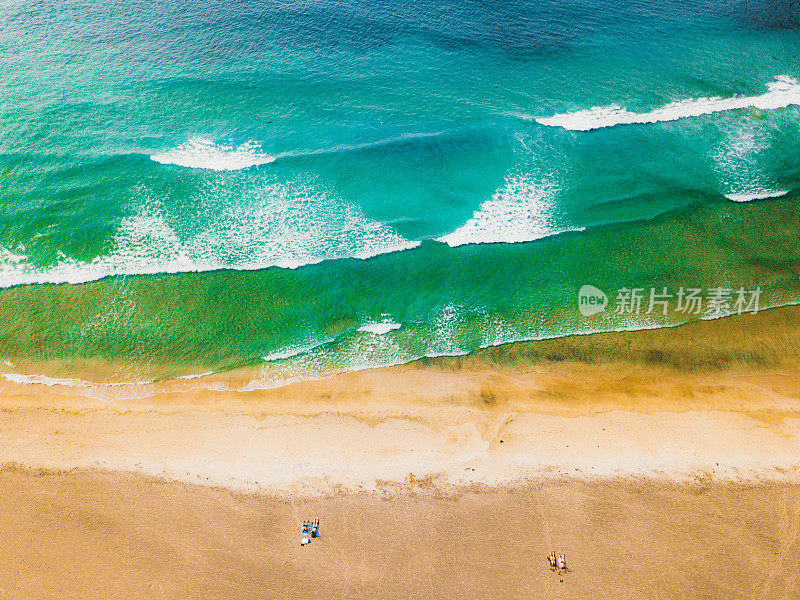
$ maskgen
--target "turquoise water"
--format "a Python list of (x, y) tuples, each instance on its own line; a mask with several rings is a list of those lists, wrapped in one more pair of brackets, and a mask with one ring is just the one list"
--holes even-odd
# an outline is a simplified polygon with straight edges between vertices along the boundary
[(481, 346), (580, 332), (667, 325), (693, 317), (674, 313), (581, 315), (577, 309), (578, 289), (589, 283), (613, 297), (619, 287), (762, 287), (762, 307), (800, 299), (797, 204), (800, 185), (800, 10), (792, 2), (672, 1), (369, 2), (93, 2), (0, 2), (0, 356), (16, 365), (112, 364), (119, 379), (141, 371), (168, 376), (263, 364), (270, 380), (408, 361), (426, 355), (467, 353)]

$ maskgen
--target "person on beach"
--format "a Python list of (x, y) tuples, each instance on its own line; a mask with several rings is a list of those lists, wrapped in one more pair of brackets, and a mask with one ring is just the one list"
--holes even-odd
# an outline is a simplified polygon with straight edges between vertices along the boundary
[(312, 521), (303, 521), (301, 525), (301, 535), (304, 540), (309, 540), (306, 542), (302, 542), (302, 545), (305, 545), (310, 542), (310, 538), (315, 538), (319, 537), (319, 528), (320, 526), (319, 519)]
[(301, 546), (305, 546), (311, 543), (311, 538), (316, 537), (312, 532), (312, 523), (308, 521), (303, 521), (301, 525)]
[(566, 564), (565, 553), (557, 553), (557, 565), (559, 574), (561, 575), (566, 572), (567, 569)]
[(557, 567), (557, 563), (556, 554), (554, 550), (547, 555), (547, 557), (551, 571), (555, 572)]

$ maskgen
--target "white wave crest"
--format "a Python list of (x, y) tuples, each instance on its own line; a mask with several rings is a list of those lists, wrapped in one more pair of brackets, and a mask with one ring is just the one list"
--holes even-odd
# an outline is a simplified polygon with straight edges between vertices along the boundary
[(749, 108), (757, 108), (765, 110), (772, 110), (800, 104), (800, 83), (791, 77), (783, 75), (778, 77), (767, 85), (769, 91), (759, 96), (744, 96), (728, 98), (708, 97), (680, 100), (646, 113), (630, 112), (619, 106), (596, 107), (575, 112), (559, 114), (549, 117), (533, 117), (537, 122), (543, 125), (563, 128), (574, 131), (585, 131), (618, 125), (654, 123), (670, 121), (725, 111)]
[(190, 168), (208, 169), (219, 171), (239, 170), (270, 163), (274, 161), (276, 157), (262, 153), (260, 144), (251, 141), (239, 146), (234, 146), (219, 144), (205, 138), (196, 137), (175, 149), (156, 154), (150, 157), (153, 161), (163, 164), (170, 164)]
[(583, 228), (572, 228), (559, 223), (554, 197), (560, 188), (552, 182), (538, 182), (529, 175), (511, 177), (507, 179), (504, 186), (495, 193), (491, 199), (483, 203), (468, 222), (458, 229), (437, 239), (453, 247), (468, 244), (491, 243), (513, 243), (530, 241), (572, 230), (579, 230)]
[(10, 382), (31, 385), (42, 385), (50, 387), (56, 386), (73, 387), (102, 387), (117, 388), (148, 385), (154, 383), (150, 380), (146, 380), (130, 382), (95, 383), (80, 379), (74, 378), (62, 378), (52, 377), (40, 374), (4, 373), (1, 376)]
[(262, 357), (262, 360), (267, 363), (284, 360), (290, 358), (296, 357), (314, 351), (334, 340), (329, 337), (322, 340), (301, 344), (288, 346), (275, 351)]
[(400, 329), (402, 325), (391, 320), (385, 320), (382, 322), (374, 322), (365, 324), (358, 328), (358, 331), (371, 333), (377, 335), (384, 335), (393, 330)]
[(271, 163), (280, 158), (292, 157), (315, 156), (342, 152), (366, 150), (419, 139), (432, 138), (442, 135), (443, 131), (431, 132), (407, 133), (394, 137), (359, 143), (337, 145), (325, 148), (289, 151), (274, 155), (269, 155), (262, 152), (262, 144), (252, 140), (238, 146), (228, 145), (202, 137), (194, 137), (177, 148), (152, 155), (150, 160), (167, 165), (175, 165), (188, 168), (207, 169), (218, 171), (229, 171), (246, 169), (255, 166)]
[(725, 197), (734, 202), (746, 202), (763, 199), (779, 197), (788, 194), (788, 190), (762, 190), (748, 193), (733, 193), (725, 194)]
[(199, 379), (211, 375), (215, 373), (214, 371), (206, 371), (206, 372), (194, 374), (190, 374), (176, 377), (176, 379), (185, 380), (190, 380)]
[[(14, 265), (25, 262), (29, 257), (22, 253), (15, 253), (6, 248), (0, 247), (0, 263), (4, 263)], [(24, 247), (20, 247), (20, 252), (24, 252)]]
[(366, 218), (360, 210), (307, 183), (273, 184), (253, 191), (249, 204), (242, 207), (240, 198), (220, 199), (216, 194), (204, 211), (188, 218), (170, 215), (159, 199), (146, 198), (138, 213), (122, 221), (114, 237), (112, 250), (87, 262), (64, 257), (55, 265), (45, 268), (36, 268), (27, 256), (0, 251), (0, 288), (24, 284), (51, 283), (80, 283), (100, 279), (107, 276), (209, 271), (219, 269), (255, 270), (270, 267), (294, 268), (331, 259), (352, 258), (365, 259), (379, 254), (417, 247), (419, 242), (405, 239), (389, 227)]

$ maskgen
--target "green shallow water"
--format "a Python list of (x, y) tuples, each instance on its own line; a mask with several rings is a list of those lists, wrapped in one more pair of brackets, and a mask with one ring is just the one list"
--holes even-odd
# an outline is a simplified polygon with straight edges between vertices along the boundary
[[(669, 325), (700, 317), (678, 313), (673, 300), (666, 315), (646, 313), (646, 301), (641, 314), (614, 314), (614, 297), (618, 288), (685, 287), (762, 287), (760, 308), (794, 302), (800, 291), (800, 248), (796, 242), (800, 204), (795, 196), (743, 205), (706, 201), (644, 221), (565, 234), (529, 243), (450, 247), (434, 241), (412, 250), (361, 260), (330, 261), (294, 270), (274, 268), (253, 272), (229, 270), (203, 273), (116, 277), (86, 284), (21, 286), (0, 291), (0, 338), (5, 358), (28, 368), (47, 361), (50, 372), (86, 372), (99, 357), (112, 364), (99, 372), (104, 378), (164, 377), (257, 364), (272, 353), (269, 380), (404, 362), (424, 355), (459, 354), (483, 346), (576, 333)], [(578, 312), (578, 291), (584, 283), (597, 286), (612, 297), (607, 311), (588, 317)], [(390, 320), (403, 326), (381, 335), (357, 330), (364, 323)]]
[(19, 370), (117, 379), (168, 377), (263, 364), (265, 385), (329, 372), (393, 364), (425, 356), (467, 353), (486, 345), (596, 331), (669, 325), (702, 315), (616, 314), (612, 308), (588, 318), (578, 311), (578, 291), (593, 284), (614, 299), (619, 288), (761, 288), (761, 307), (797, 302), (800, 168), (800, 17), (793, 2), (564, 0), (493, 2), (422, 0), (401, 3), (336, 0), (160, 2), (102, 0), (98, 2), (0, 0), (0, 357)]

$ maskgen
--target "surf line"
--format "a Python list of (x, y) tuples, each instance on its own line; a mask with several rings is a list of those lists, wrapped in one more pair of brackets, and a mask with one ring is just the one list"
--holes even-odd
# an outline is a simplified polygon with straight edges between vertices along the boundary
[(800, 82), (786, 75), (776, 76), (775, 81), (767, 84), (768, 92), (757, 96), (741, 96), (729, 98), (709, 97), (676, 101), (649, 112), (641, 113), (631, 112), (617, 105), (598, 107), (573, 112), (557, 114), (549, 117), (535, 117), (523, 116), (546, 126), (559, 127), (573, 131), (587, 131), (620, 125), (645, 124), (670, 121), (720, 112), (748, 108), (756, 108), (764, 110), (773, 110), (800, 104)]

